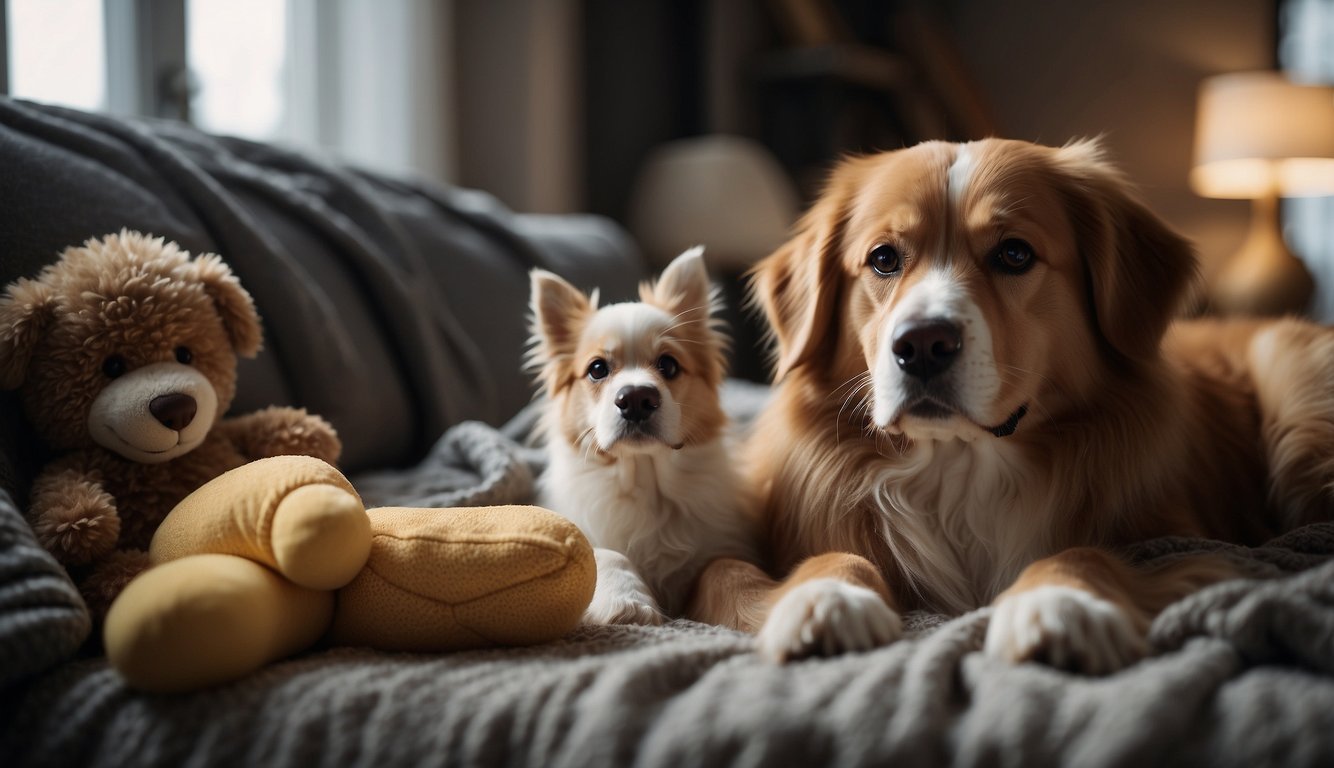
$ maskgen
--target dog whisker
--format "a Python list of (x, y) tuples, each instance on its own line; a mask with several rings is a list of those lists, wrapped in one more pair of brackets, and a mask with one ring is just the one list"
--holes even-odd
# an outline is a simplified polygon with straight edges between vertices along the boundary
[[(835, 419), (835, 440), (837, 444), (841, 437), (841, 427), (843, 420), (843, 414), (849, 403), (865, 387), (871, 383), (871, 377), (869, 373), (864, 373), (850, 379), (835, 390), (835, 394), (839, 391), (853, 384), (843, 401)], [(855, 419), (858, 410), (871, 394), (869, 390), (862, 397), (859, 405), (853, 408), (852, 415)]]

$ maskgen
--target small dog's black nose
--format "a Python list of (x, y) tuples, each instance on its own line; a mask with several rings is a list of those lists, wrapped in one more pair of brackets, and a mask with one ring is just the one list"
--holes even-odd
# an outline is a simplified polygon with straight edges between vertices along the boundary
[(960, 328), (955, 324), (940, 317), (919, 321), (911, 321), (903, 324), (895, 330), (891, 349), (900, 368), (908, 375), (922, 379), (927, 379), (944, 371), (952, 364), (962, 349), (962, 338)]
[(655, 387), (643, 385), (622, 387), (616, 394), (614, 402), (620, 412), (623, 419), (632, 422), (640, 422), (649, 418), (661, 405), (660, 393)]
[(195, 398), (178, 392), (159, 396), (150, 401), (149, 408), (152, 415), (167, 428), (178, 431), (184, 429), (191, 423), (197, 412), (197, 404)]

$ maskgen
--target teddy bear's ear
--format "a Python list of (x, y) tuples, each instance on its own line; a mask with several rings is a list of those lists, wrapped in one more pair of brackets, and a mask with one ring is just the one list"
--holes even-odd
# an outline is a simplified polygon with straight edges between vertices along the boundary
[(21, 277), (8, 287), (0, 299), (0, 389), (15, 389), (21, 386), (25, 379), (33, 350), (54, 315), (55, 303), (53, 290), (46, 284)]
[(214, 303), (222, 319), (233, 348), (239, 356), (250, 358), (256, 356), (262, 345), (262, 332), (259, 318), (252, 298), (244, 289), (236, 277), (218, 255), (208, 254), (199, 257), (190, 263), (194, 278), (201, 282)]

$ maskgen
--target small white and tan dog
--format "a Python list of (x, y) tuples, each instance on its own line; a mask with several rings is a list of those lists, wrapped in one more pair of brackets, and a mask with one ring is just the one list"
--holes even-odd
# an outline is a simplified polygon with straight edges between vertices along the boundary
[(597, 588), (585, 620), (591, 623), (654, 623), (683, 614), (700, 571), (713, 559), (724, 555), (754, 561), (757, 538), (720, 400), (720, 386), (725, 375), (727, 339), (715, 314), (720, 305), (704, 266), (700, 247), (677, 256), (655, 283), (640, 286), (641, 301), (599, 307), (596, 291), (590, 297), (550, 271), (534, 270), (531, 276), (533, 341), (529, 360), (547, 397), (542, 423), (550, 462), (539, 483), (539, 503), (574, 520), (595, 547), (598, 572)]

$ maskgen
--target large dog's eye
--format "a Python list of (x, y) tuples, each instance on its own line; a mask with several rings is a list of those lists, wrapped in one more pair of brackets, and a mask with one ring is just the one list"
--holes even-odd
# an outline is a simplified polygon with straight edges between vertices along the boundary
[(670, 380), (675, 378), (679, 374), (680, 368), (678, 361), (672, 356), (667, 354), (662, 354), (658, 359), (655, 365), (660, 374), (666, 379)]
[(174, 351), (175, 358), (180, 364), (189, 365), (193, 359), (193, 355), (190, 349), (185, 346), (178, 346)]
[(596, 358), (588, 364), (587, 375), (590, 380), (596, 381), (604, 379), (608, 376), (610, 371), (607, 362), (601, 358)]
[(1036, 259), (1030, 244), (1020, 239), (1011, 238), (1003, 241), (993, 253), (992, 260), (994, 267), (1002, 272), (1010, 274), (1021, 274), (1027, 271), (1032, 266)]
[(902, 256), (893, 246), (886, 244), (881, 244), (873, 247), (868, 256), (868, 263), (876, 274), (885, 277), (891, 276), (899, 273), (902, 268)]
[(123, 375), (127, 370), (127, 364), (124, 358), (119, 355), (111, 355), (105, 359), (102, 365), (102, 371), (104, 375), (111, 379), (116, 379)]

